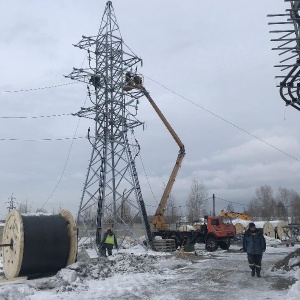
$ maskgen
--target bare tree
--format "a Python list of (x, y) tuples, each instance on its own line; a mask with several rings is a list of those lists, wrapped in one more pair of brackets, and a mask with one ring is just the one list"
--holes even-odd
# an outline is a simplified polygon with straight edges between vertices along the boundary
[(47, 210), (43, 208), (38, 208), (40, 209), (36, 209), (36, 213), (42, 213), (43, 214), (44, 213), (45, 214), (49, 212)]
[(176, 206), (176, 201), (172, 194), (169, 197), (168, 202), (165, 209), (164, 214), (164, 218), (166, 223), (176, 223), (179, 217), (178, 209)]
[(63, 211), (63, 208), (61, 204), (60, 203), (58, 207), (53, 207), (52, 210), (52, 214), (58, 214), (62, 209)]
[(229, 203), (227, 206), (226, 211), (229, 212), (234, 212), (234, 207), (232, 203)]
[(124, 201), (122, 201), (118, 210), (119, 212), (119, 217), (121, 222), (129, 223), (132, 219), (132, 211), (131, 207), (127, 202), (125, 199)]
[(279, 218), (286, 220), (288, 220), (288, 217), (293, 215), (294, 213), (293, 206), (292, 208), (291, 203), (293, 199), (297, 199), (297, 195), (298, 195), (294, 190), (280, 187), (278, 190), (276, 197), (277, 203), (277, 214)]
[(288, 220), (288, 208), (283, 202), (279, 200), (279, 201), (276, 202), (276, 218), (280, 219), (281, 220)]
[(97, 213), (97, 209), (96, 205), (91, 205), (93, 206), (90, 206), (84, 210), (82, 210), (82, 216), (86, 223), (95, 223)]
[(20, 203), (18, 207), (18, 211), (22, 214), (23, 213), (28, 213), (32, 212), (32, 205), (30, 205), (29, 206), (28, 201), (27, 198), (24, 202)]
[(286, 188), (279, 187), (278, 190), (276, 197), (276, 199), (277, 201), (282, 203), (285, 207), (289, 206), (290, 204), (291, 199), (294, 192), (293, 190), (290, 190)]
[(269, 185), (266, 185), (262, 186), (256, 190), (256, 199), (259, 205), (260, 215), (261, 218), (267, 220), (271, 220), (275, 218), (276, 212), (276, 202), (273, 195), (273, 191), (271, 187)]
[(291, 223), (295, 223), (300, 224), (300, 197), (298, 193), (292, 190), (292, 196), (290, 204), (291, 206), (291, 215), (290, 213), (291, 219)]
[(259, 201), (256, 199), (251, 199), (248, 208), (244, 213), (252, 217), (253, 220), (259, 220), (261, 215), (260, 206)]
[(205, 200), (208, 196), (207, 188), (206, 187), (202, 182), (200, 183), (193, 179), (193, 181), (191, 187), (190, 193), (187, 200), (188, 218), (190, 222), (192, 222), (198, 220), (203, 215), (205, 208)]

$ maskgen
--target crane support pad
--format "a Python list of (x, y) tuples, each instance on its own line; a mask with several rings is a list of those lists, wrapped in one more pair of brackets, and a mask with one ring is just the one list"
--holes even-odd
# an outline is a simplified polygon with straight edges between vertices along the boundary
[(154, 247), (156, 251), (161, 252), (172, 252), (176, 251), (176, 244), (174, 239), (154, 239), (153, 242), (153, 247)]

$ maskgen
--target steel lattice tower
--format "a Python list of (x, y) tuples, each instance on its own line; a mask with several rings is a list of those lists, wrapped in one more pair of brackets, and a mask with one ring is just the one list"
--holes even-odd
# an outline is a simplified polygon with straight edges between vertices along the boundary
[(144, 232), (151, 243), (150, 229), (135, 164), (135, 159), (139, 151), (139, 146), (134, 137), (130, 143), (130, 137), (133, 132), (134, 128), (143, 124), (137, 119), (138, 99), (143, 95), (138, 91), (124, 92), (125, 73), (137, 68), (137, 64), (143, 62), (131, 50), (126, 47), (122, 39), (117, 21), (111, 1), (107, 1), (100, 28), (97, 36), (85, 37), (75, 46), (87, 51), (89, 66), (85, 68), (75, 69), (66, 77), (88, 84), (88, 90), (91, 106), (83, 108), (75, 115), (93, 120), (95, 126), (94, 131), (88, 129), (88, 139), (92, 147), (92, 151), (79, 208), (77, 222), (84, 225), (84, 232), (79, 234), (95, 240), (98, 248), (106, 226), (112, 227), (118, 237), (120, 245), (128, 235), (140, 242), (133, 228), (133, 223), (142, 221)]
[(268, 17), (276, 17), (276, 22), (269, 22), (269, 25), (276, 27), (275, 30), (271, 30), (270, 33), (280, 34), (279, 38), (270, 39), (280, 45), (271, 49), (278, 51), (281, 57), (280, 64), (274, 66), (280, 68), (284, 75), (276, 76), (276, 78), (280, 79), (279, 89), (281, 98), (285, 101), (286, 106), (290, 105), (300, 111), (300, 1), (286, 0), (284, 2), (290, 2), (290, 8), (286, 9), (285, 13), (268, 15)]

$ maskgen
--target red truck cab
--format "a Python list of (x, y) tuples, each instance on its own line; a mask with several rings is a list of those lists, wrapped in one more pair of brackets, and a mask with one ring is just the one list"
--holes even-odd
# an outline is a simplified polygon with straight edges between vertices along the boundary
[(232, 223), (231, 219), (227, 217), (217, 216), (208, 216), (210, 217), (205, 217), (206, 223), (207, 228), (206, 229), (205, 240), (206, 250), (211, 251), (215, 251), (219, 247), (225, 250), (229, 249), (231, 239), (233, 239), (236, 234), (235, 226)]

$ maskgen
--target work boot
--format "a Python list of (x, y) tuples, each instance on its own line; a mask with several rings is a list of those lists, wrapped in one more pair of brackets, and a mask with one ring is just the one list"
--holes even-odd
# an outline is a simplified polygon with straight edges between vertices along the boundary
[(261, 270), (260, 268), (256, 268), (256, 274), (259, 279), (261, 276), (260, 274)]
[(250, 269), (252, 269), (251, 273), (251, 276), (254, 277), (255, 275), (255, 268), (254, 267)]

